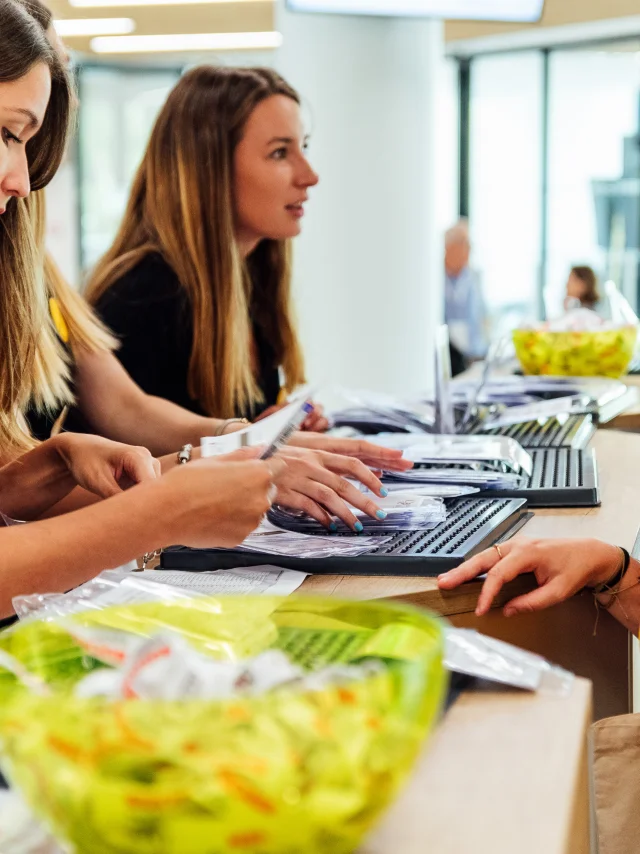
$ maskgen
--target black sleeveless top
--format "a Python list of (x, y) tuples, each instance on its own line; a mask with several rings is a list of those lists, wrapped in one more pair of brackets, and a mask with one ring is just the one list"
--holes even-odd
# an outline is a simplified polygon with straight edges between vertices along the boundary
[[(94, 308), (103, 321), (119, 338), (121, 345), (115, 354), (136, 383), (148, 394), (164, 398), (198, 415), (207, 415), (198, 401), (188, 394), (188, 373), (193, 341), (193, 324), (189, 298), (173, 270), (159, 254), (151, 253), (105, 292)], [(266, 408), (276, 403), (280, 390), (279, 372), (272, 346), (260, 326), (253, 323), (258, 365), (258, 384), (264, 395), (264, 402), (251, 411), (235, 413), (251, 420)]]

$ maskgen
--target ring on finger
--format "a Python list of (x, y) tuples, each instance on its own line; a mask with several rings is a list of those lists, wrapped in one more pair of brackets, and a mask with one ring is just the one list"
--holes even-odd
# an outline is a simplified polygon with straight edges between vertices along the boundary
[(499, 557), (499, 560), (502, 560), (504, 556), (498, 544), (494, 544), (492, 547), (496, 550)]

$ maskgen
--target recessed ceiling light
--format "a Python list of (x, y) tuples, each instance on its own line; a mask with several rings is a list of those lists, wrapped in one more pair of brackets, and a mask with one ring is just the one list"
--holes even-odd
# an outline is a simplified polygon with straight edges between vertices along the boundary
[(105, 7), (117, 7), (126, 6), (128, 7), (139, 6), (179, 5), (228, 3), (257, 2), (266, 2), (273, 3), (275, 0), (69, 0), (70, 5), (78, 8)]
[(54, 21), (54, 26), (59, 35), (63, 38), (129, 34), (135, 31), (136, 27), (134, 20), (130, 18), (95, 18), (93, 19), (60, 19)]
[(270, 31), (258, 32), (176, 34), (172, 35), (148, 35), (94, 38), (91, 43), (91, 49), (97, 53), (118, 53), (205, 51), (260, 49), (272, 49), (280, 47), (283, 40), (280, 32)]

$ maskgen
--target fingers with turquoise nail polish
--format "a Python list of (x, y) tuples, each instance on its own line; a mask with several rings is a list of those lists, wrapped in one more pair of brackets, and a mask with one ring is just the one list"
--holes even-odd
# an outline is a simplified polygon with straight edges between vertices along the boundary
[(387, 488), (383, 486), (382, 488), (381, 486), (380, 493), (381, 497), (387, 497), (389, 493)]
[(387, 512), (383, 510), (378, 510), (376, 513), (376, 517), (380, 520), (384, 520), (387, 516)]
[(359, 521), (358, 521), (354, 524), (354, 528), (357, 533), (361, 533), (363, 530), (363, 524)]

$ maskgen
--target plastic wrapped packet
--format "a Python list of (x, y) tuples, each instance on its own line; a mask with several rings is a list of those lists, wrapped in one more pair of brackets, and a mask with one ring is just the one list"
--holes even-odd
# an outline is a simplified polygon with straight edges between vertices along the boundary
[[(407, 496), (398, 498), (397, 494), (390, 495), (385, 499), (376, 499), (377, 503), (384, 507), (386, 515), (382, 520), (373, 519), (355, 508), (351, 508), (363, 527), (363, 534), (380, 535), (391, 534), (405, 530), (429, 530), (446, 520), (446, 507), (442, 499), (425, 496)], [(301, 511), (294, 511), (276, 505), (268, 512), (268, 519), (278, 527), (298, 533), (326, 535), (326, 530), (320, 523)], [(343, 534), (351, 534), (352, 530), (340, 519), (334, 520), (335, 534), (340, 534), (340, 538), (331, 537), (329, 545), (334, 541), (339, 542)], [(381, 543), (378, 539), (374, 547)]]
[[(214, 659), (239, 660), (247, 647), (243, 632), (230, 639), (240, 611), (255, 630), (252, 655), (279, 649), (310, 676), (340, 663), (358, 668), (359, 679), (339, 667), (340, 679), (308, 689), (283, 686), (272, 692), (223, 700), (116, 700), (76, 697), (73, 690), (88, 674), (105, 668), (67, 630), (68, 624), (145, 637), (161, 631), (194, 638), (192, 603), (181, 600), (158, 611), (138, 604), (72, 616), (63, 625), (34, 621), (20, 624), (0, 637), (0, 646), (48, 683), (56, 696), (37, 697), (0, 669), (0, 734), (2, 767), (71, 850), (96, 854), (237, 854), (238, 850), (273, 854), (346, 854), (353, 851), (405, 778), (423, 738), (434, 723), (443, 698), (442, 633), (440, 622), (414, 609), (386, 603), (359, 603), (311, 598), (274, 599), (267, 616), (264, 599), (197, 599), (208, 612), (206, 644), (196, 646)], [(362, 663), (374, 660), (376, 668), (362, 671)]]
[(574, 680), (574, 675), (539, 656), (498, 640), (483, 635), (473, 630), (459, 629), (448, 626), (445, 630), (445, 665), (449, 670), (527, 690), (560, 696), (568, 696), (571, 692)]
[(422, 466), (405, 472), (386, 472), (383, 479), (385, 484), (395, 481), (404, 485), (409, 484), (426, 484), (430, 483), (453, 484), (462, 484), (476, 487), (482, 490), (493, 489), (511, 489), (525, 487), (528, 478), (520, 474), (495, 472), (460, 466), (453, 466), (446, 468), (442, 468), (435, 466)]
[[(479, 492), (479, 488), (458, 484), (443, 484), (429, 483), (407, 484), (399, 482), (394, 482), (387, 479), (384, 486), (391, 495), (396, 496), (415, 495), (434, 498), (449, 499), (457, 498), (467, 496)], [(379, 497), (364, 485), (360, 484), (360, 491), (375, 498), (373, 500), (379, 501)]]
[[(369, 537), (365, 536), (343, 537), (316, 536), (292, 532), (282, 533), (249, 535), (237, 549), (244, 551), (257, 552), (276, 556), (283, 555), (303, 558), (344, 557), (357, 556), (368, 553), (388, 541), (391, 537)], [(318, 531), (326, 530), (316, 522)]]
[(100, 610), (111, 605), (121, 605), (136, 601), (153, 600), (165, 601), (167, 597), (172, 601), (179, 598), (192, 598), (197, 595), (181, 588), (167, 590), (164, 586), (150, 587), (150, 583), (136, 573), (127, 573), (120, 570), (106, 570), (90, 581), (73, 590), (63, 594), (35, 594), (16, 597), (11, 601), (18, 618), (25, 619), (33, 617), (45, 620), (51, 619), (55, 620), (73, 613), (85, 610)]
[(476, 464), (492, 465), (497, 469), (531, 475), (533, 468), (531, 455), (512, 438), (498, 436), (485, 436), (437, 434), (422, 437), (418, 440), (412, 435), (382, 434), (381, 444), (387, 447), (403, 450), (405, 457), (415, 463), (471, 465)]

